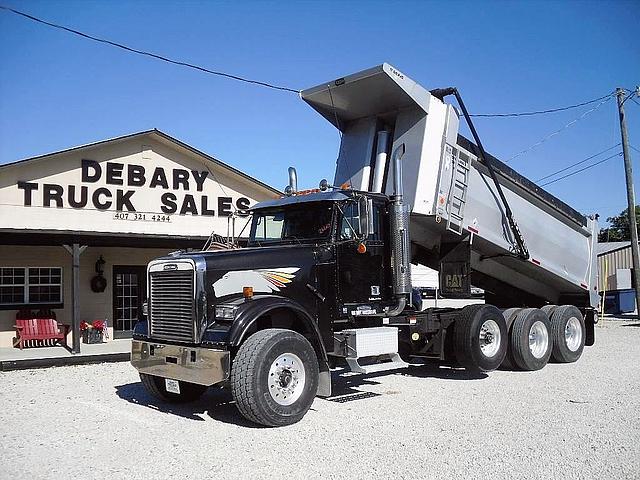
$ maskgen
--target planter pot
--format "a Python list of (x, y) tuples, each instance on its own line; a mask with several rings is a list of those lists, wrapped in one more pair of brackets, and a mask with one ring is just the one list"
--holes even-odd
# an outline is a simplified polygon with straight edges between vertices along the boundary
[(83, 342), (88, 344), (103, 343), (103, 332), (95, 329), (88, 329), (83, 331), (82, 332), (82, 336)]

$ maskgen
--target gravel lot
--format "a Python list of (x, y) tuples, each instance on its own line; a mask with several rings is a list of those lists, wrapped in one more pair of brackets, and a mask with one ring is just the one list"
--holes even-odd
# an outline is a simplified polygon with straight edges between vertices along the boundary
[(144, 391), (133, 368), (127, 363), (98, 365), (0, 373), (0, 478), (77, 478), (88, 479), (123, 478), (235, 478), (459, 478), (640, 478), (640, 421), (637, 410), (640, 399), (640, 322), (610, 320), (596, 329), (597, 345), (587, 349), (578, 363), (570, 365), (550, 364), (541, 371), (528, 373), (500, 371), (474, 378), (462, 371), (426, 366), (366, 377), (335, 373), (336, 397), (331, 401), (318, 399), (301, 423), (280, 429), (258, 428), (242, 420), (225, 391), (211, 390), (198, 402), (178, 408), (158, 403)]

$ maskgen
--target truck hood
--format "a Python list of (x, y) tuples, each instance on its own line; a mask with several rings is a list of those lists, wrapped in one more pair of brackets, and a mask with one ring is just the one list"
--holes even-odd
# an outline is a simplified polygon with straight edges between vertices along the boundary
[(318, 251), (321, 247), (310, 245), (279, 245), (271, 247), (261, 247), (209, 252), (194, 252), (171, 257), (174, 261), (180, 258), (197, 258), (206, 264), (205, 283), (204, 287), (210, 302), (219, 303), (242, 294), (243, 287), (252, 287), (255, 294), (279, 294), (288, 296), (291, 290), (307, 290), (307, 282), (315, 283), (312, 279)]

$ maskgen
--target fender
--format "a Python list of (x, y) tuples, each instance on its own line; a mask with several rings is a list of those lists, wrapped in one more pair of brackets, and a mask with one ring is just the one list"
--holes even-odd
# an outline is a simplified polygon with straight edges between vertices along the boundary
[(247, 333), (258, 319), (270, 311), (277, 309), (286, 309), (292, 311), (303, 323), (307, 332), (311, 334), (310, 340), (317, 355), (320, 373), (318, 392), (318, 396), (331, 396), (331, 380), (326, 350), (318, 327), (312, 316), (299, 304), (290, 298), (273, 295), (260, 295), (239, 305), (233, 324), (229, 332), (228, 341), (231, 346), (237, 347), (247, 338)]

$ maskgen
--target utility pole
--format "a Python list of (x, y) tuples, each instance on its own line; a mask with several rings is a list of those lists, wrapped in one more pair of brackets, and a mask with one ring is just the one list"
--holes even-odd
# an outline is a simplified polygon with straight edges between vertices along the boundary
[(629, 148), (628, 136), (624, 108), (623, 104), (625, 100), (625, 90), (617, 87), (616, 91), (619, 114), (620, 127), (621, 131), (623, 152), (625, 170), (627, 193), (628, 213), (631, 237), (631, 246), (634, 274), (636, 306), (640, 315), (640, 256), (638, 240), (638, 234), (635, 210), (635, 197), (633, 181), (632, 166), (631, 158)]

